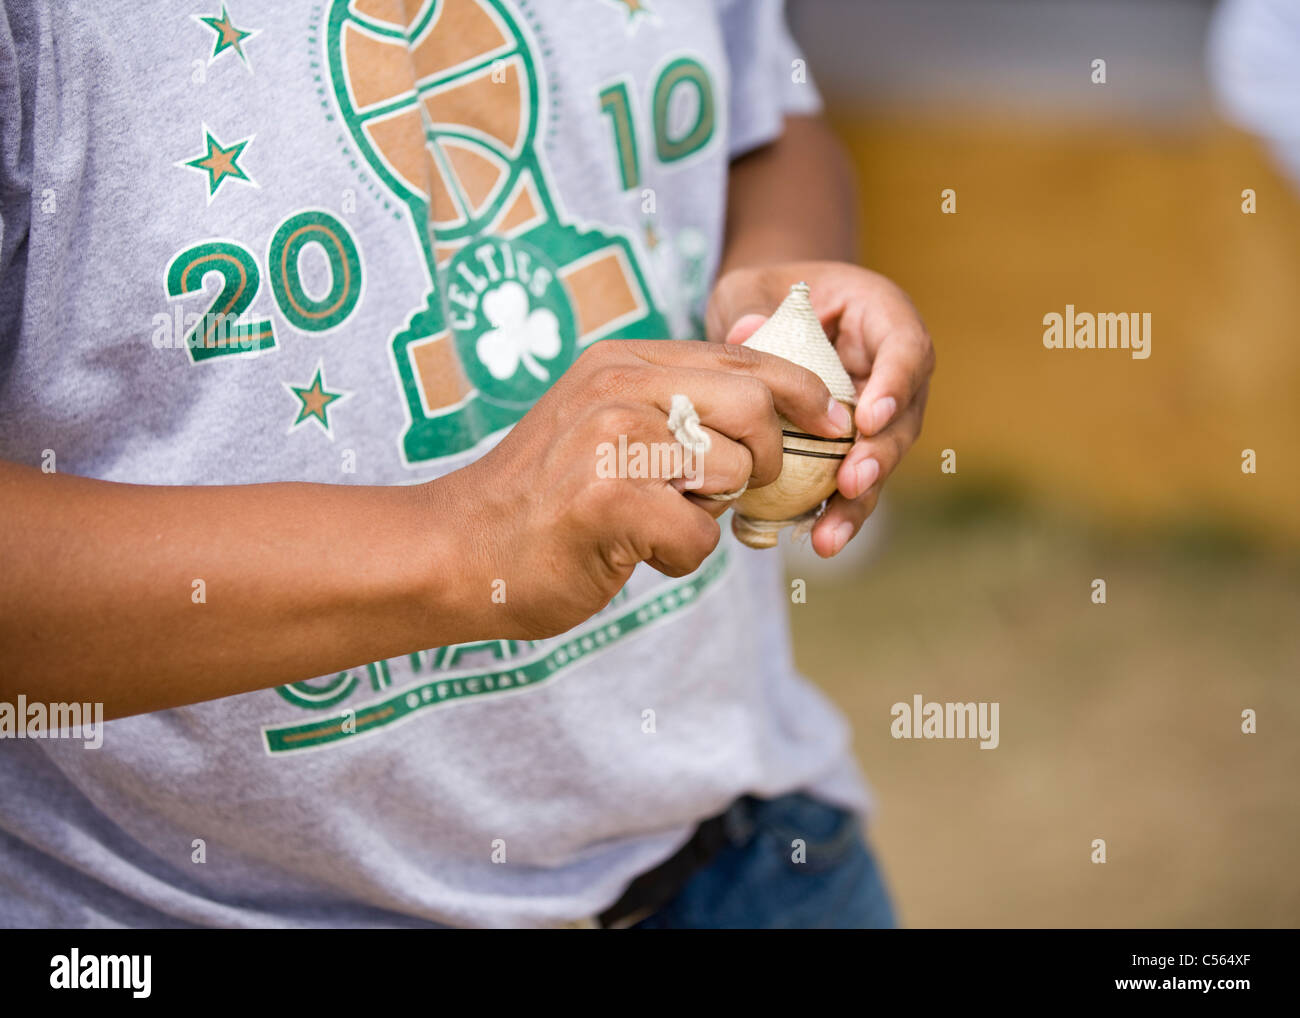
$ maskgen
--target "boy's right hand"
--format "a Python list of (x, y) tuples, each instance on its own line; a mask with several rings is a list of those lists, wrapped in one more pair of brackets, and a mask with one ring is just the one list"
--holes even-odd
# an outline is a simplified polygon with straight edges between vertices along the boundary
[[(480, 590), (463, 589), (464, 598), (482, 597), (491, 606), (494, 590), (504, 594), (500, 620), (491, 624), (494, 636), (534, 640), (563, 633), (606, 606), (642, 560), (670, 577), (692, 573), (717, 545), (720, 533), (716, 519), (731, 503), (699, 497), (773, 482), (782, 468), (782, 437), (777, 413), (808, 432), (834, 438), (848, 426), (848, 414), (815, 374), (784, 359), (745, 348), (689, 341), (606, 341), (591, 345), (495, 448), (473, 464), (427, 486), (436, 505), (464, 515), (465, 552)], [(676, 442), (666, 423), (673, 394), (688, 395), (712, 441), (687, 494), (681, 479), (657, 477), (602, 477), (598, 469), (601, 443), (653, 448)]]

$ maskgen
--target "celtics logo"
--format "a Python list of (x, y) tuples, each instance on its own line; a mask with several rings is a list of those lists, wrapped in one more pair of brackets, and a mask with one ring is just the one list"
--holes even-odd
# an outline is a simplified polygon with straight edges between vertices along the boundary
[(449, 267), (447, 293), (460, 360), (482, 401), (508, 411), (526, 411), (572, 360), (576, 329), (569, 300), (558, 280), (558, 269), (538, 250), (526, 244), (487, 237), (456, 254)]
[(601, 338), (661, 338), (669, 334), (667, 323), (652, 301), (634, 251), (623, 235), (566, 224), (556, 201), (538, 142), (547, 98), (534, 47), (501, 0), (426, 0), (409, 16), (404, 12), (415, 5), (377, 0), (333, 0), (324, 41), (335, 100), (357, 149), (388, 192), (408, 207), (432, 287), (423, 306), (408, 310), (391, 340), (393, 361), (410, 420), (400, 442), (405, 463), (417, 464), (462, 452), (517, 421), (586, 346)]

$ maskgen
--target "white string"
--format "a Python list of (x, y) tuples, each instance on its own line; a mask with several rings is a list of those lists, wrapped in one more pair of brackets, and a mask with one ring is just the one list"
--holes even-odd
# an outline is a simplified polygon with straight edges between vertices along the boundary
[[(701, 424), (699, 416), (689, 397), (684, 394), (674, 394), (671, 398), (667, 426), (677, 440), (689, 454), (700, 455), (709, 451), (711, 447), (711, 437)], [(717, 501), (732, 501), (740, 497), (747, 489), (747, 482), (734, 492), (702, 496)]]
[(684, 394), (676, 394), (671, 397), (670, 410), (668, 417), (667, 426), (674, 436), (685, 448), (697, 453), (706, 453), (711, 447), (711, 437), (702, 427), (698, 413), (689, 397)]

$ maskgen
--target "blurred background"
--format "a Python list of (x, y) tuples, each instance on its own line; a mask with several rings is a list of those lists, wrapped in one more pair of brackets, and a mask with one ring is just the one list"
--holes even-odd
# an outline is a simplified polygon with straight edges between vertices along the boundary
[[(790, 575), (808, 578), (808, 603), (792, 609), (798, 664), (847, 711), (879, 807), (872, 833), (907, 926), (1300, 926), (1300, 739), (1300, 469), (1300, 199), (1284, 168), (1287, 132), (1300, 133), (1300, 79), (1277, 69), (1300, 66), (1300, 35), (1269, 19), (1295, 0), (1232, 4), (1169, 0), (788, 0), (790, 22), (858, 172), (863, 263), (897, 280), (914, 298), (939, 350), (924, 436), (889, 484), (883, 505), (848, 562), (824, 565), (806, 548), (789, 554)], [(891, 706), (919, 694), (929, 701), (999, 701), (1001, 744), (890, 738)], [(1043, 316), (1069, 305), (1087, 312), (1150, 312), (1152, 354), (1043, 348)], [(1091, 603), (1093, 579), (1107, 581), (1107, 604)], [(1242, 734), (1242, 710), (1257, 712), (1257, 734)], [(945, 188), (956, 191), (957, 214), (940, 213)], [(942, 450), (955, 451), (957, 472), (940, 472)], [(1106, 864), (1090, 862), (1096, 838), (1106, 840)], [(1256, 452), (1257, 473), (1242, 472), (1244, 449)], [(1242, 213), (1244, 189), (1255, 191), (1256, 213)], [(1239, 125), (1277, 132), (1272, 145)], [(1105, 60), (1105, 84), (1092, 81), (1096, 59)]]

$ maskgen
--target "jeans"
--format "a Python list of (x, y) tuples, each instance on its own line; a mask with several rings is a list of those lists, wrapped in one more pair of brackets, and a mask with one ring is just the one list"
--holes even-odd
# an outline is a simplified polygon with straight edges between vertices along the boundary
[(767, 801), (748, 797), (735, 803), (726, 816), (728, 843), (706, 867), (694, 874), (680, 893), (668, 905), (634, 926), (639, 929), (701, 928), (706, 929), (799, 929), (894, 928), (897, 924), (881, 874), (864, 838), (859, 817), (798, 792)]

